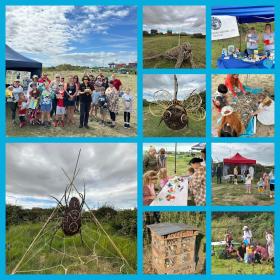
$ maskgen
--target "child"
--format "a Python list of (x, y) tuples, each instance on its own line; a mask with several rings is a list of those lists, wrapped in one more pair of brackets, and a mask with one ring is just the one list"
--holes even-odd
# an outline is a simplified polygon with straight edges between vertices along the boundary
[(245, 180), (246, 192), (246, 193), (251, 194), (252, 182), (252, 178), (250, 174), (248, 174)]
[(50, 113), (52, 109), (52, 99), (50, 90), (44, 89), (41, 95), (41, 105), (42, 119), (42, 123), (45, 127), (49, 127), (51, 126), (50, 117)]
[(160, 183), (160, 187), (163, 188), (170, 178), (167, 173), (167, 168), (160, 168), (159, 173), (158, 171), (158, 176)]
[(258, 192), (261, 193), (264, 191), (263, 184), (263, 178), (261, 177), (257, 183)]
[(161, 148), (159, 151), (159, 155), (157, 157), (157, 164), (159, 168), (166, 168), (166, 163), (167, 159), (166, 152), (164, 148)]
[(249, 244), (246, 248), (246, 253), (244, 258), (244, 262), (249, 264), (253, 262), (254, 260), (254, 248), (253, 246)]
[(106, 112), (108, 105), (108, 99), (106, 95), (104, 89), (102, 93), (99, 97), (98, 100), (98, 105), (100, 109), (100, 113), (101, 117), (100, 125), (105, 126), (105, 122)]
[(253, 55), (255, 50), (258, 50), (258, 42), (259, 38), (257, 33), (255, 27), (251, 27), (248, 32), (245, 39), (247, 46), (247, 51), (248, 55)]
[(129, 87), (124, 94), (122, 96), (124, 107), (124, 127), (126, 128), (130, 128), (130, 120), (132, 109), (133, 98), (130, 94), (131, 90)]
[(193, 195), (191, 183), (192, 181), (192, 177), (195, 171), (194, 168), (190, 167), (189, 167), (187, 171), (188, 188), (188, 205), (190, 205), (190, 203), (191, 203), (193, 199)]
[(228, 88), (223, 84), (219, 84), (218, 88), (214, 96), (213, 101), (213, 102), (215, 106), (218, 110), (220, 113), (222, 108), (228, 105), (228, 97), (227, 92), (228, 94)]
[(148, 171), (144, 174), (143, 179), (143, 188), (144, 186), (143, 195), (143, 200), (144, 205), (150, 205), (155, 198), (156, 197), (155, 188), (155, 184), (158, 178), (157, 177), (157, 172), (155, 171)]
[(65, 84), (61, 83), (59, 84), (59, 88), (56, 94), (57, 103), (56, 112), (56, 117), (55, 121), (54, 126), (57, 127), (59, 123), (59, 117), (61, 120), (61, 126), (64, 127), (64, 121), (65, 109), (65, 105), (66, 97), (67, 97), (66, 93), (64, 89), (64, 85)]
[(28, 109), (29, 109), (29, 120), (32, 125), (33, 125), (36, 123), (40, 123), (40, 121), (38, 118), (38, 112), (40, 97), (40, 92), (37, 87), (37, 83), (32, 83), (31, 85), (31, 89), (32, 89), (29, 94), (30, 94), (29, 99), (30, 97)]
[(23, 92), (19, 94), (18, 108), (18, 112), (20, 124), (20, 128), (22, 128), (26, 123), (27, 104), (27, 100)]
[(8, 103), (9, 102), (13, 99), (13, 86), (11, 85), (7, 87), (6, 90), (5, 95)]
[(98, 76), (94, 84), (95, 91), (93, 92), (92, 97), (92, 104), (90, 113), (91, 119), (92, 122), (93, 120), (93, 113), (97, 122), (98, 102), (98, 100), (102, 92), (106, 90), (105, 89), (103, 86), (103, 81), (101, 76)]

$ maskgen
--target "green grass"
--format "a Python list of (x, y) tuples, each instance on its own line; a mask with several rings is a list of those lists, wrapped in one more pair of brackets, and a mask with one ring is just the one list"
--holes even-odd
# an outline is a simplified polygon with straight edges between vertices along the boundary
[(262, 193), (259, 193), (256, 186), (256, 183), (253, 183), (252, 192), (251, 194), (246, 194), (246, 188), (243, 182), (236, 185), (227, 183), (219, 184), (216, 183), (216, 176), (212, 182), (212, 205), (236, 205), (240, 206), (245, 205), (271, 205), (274, 203), (274, 199), (269, 197), (269, 190)]
[[(187, 173), (188, 163), (191, 159), (193, 157), (189, 157), (185, 155), (177, 155), (176, 160), (176, 174), (178, 175), (186, 175)], [(174, 172), (175, 168), (175, 155), (171, 155), (169, 154), (167, 158), (167, 165), (168, 175), (170, 176), (174, 176), (175, 174)]]
[[(50, 268), (56, 266), (61, 263), (68, 268), (67, 274), (106, 274), (135, 273), (136, 267), (136, 238), (129, 237), (116, 234), (112, 227), (108, 224), (103, 225), (107, 232), (113, 240), (124, 256), (127, 260), (132, 269), (125, 265), (121, 271), (122, 262), (106, 236), (98, 233), (96, 226), (92, 223), (87, 223), (82, 226), (84, 243), (89, 246), (83, 245), (78, 234), (65, 240), (65, 246), (62, 237), (62, 232), (58, 230), (51, 247), (55, 249), (50, 249), (50, 239), (55, 225), (48, 225), (48, 232), (45, 236), (38, 239), (33, 248), (27, 255), (18, 271), (26, 271)], [(10, 273), (19, 261), (34, 238), (41, 228), (42, 224), (25, 223), (20, 225), (12, 226), (7, 229), (6, 236), (7, 249), (6, 253), (7, 273)], [(63, 274), (66, 272), (60, 267), (35, 272), (37, 274)], [(95, 246), (95, 252), (98, 258), (94, 258), (92, 254), (95, 240), (98, 240)], [(64, 247), (66, 254), (63, 259), (63, 255), (55, 250), (64, 251)], [(81, 259), (77, 258), (78, 254)], [(32, 272), (25, 272), (29, 274)]]
[[(243, 232), (242, 229), (245, 224), (251, 229), (253, 237), (253, 242), (259, 243), (261, 246), (265, 246), (266, 242), (265, 237), (265, 231), (270, 230), (274, 233), (274, 214), (271, 212), (212, 212), (211, 235), (212, 241), (220, 241), (224, 240), (226, 231), (229, 230), (232, 232), (233, 240), (238, 243), (242, 241)], [(261, 264), (248, 264), (237, 262), (234, 256), (229, 259), (221, 259), (218, 257), (220, 252), (224, 249), (224, 246), (215, 246), (211, 262), (212, 264), (211, 269), (213, 274), (270, 274), (274, 273), (273, 263), (264, 262)]]
[[(178, 36), (163, 36), (160, 35), (156, 36), (143, 36), (143, 58), (163, 53), (168, 50), (174, 47), (178, 46)], [(181, 36), (181, 43), (188, 42), (192, 45), (193, 59), (196, 68), (205, 68), (206, 54), (206, 40), (199, 38), (193, 38), (189, 36)], [(160, 58), (158, 59), (148, 60), (144, 60), (143, 63), (144, 68), (174, 68), (176, 61), (173, 61), (165, 59)], [(187, 62), (183, 62), (182, 68), (190, 68), (190, 66)]]
[(172, 130), (166, 126), (164, 122), (163, 122), (159, 125), (161, 117), (156, 117), (151, 114), (148, 106), (144, 106), (143, 109), (144, 118), (143, 123), (143, 132), (144, 136), (149, 137), (201, 137), (205, 136), (205, 132), (206, 124), (205, 120), (201, 121), (195, 121), (189, 118), (189, 126), (177, 131), (173, 130)]
[(220, 259), (216, 256), (212, 256), (212, 260), (211, 273), (214, 274), (274, 274), (274, 270), (273, 265), (272, 263), (250, 264), (246, 264), (238, 261), (234, 259)]
[[(227, 49), (228, 45), (233, 45), (243, 51), (246, 49), (246, 45), (245, 38), (247, 32), (246, 31), (252, 26), (254, 26), (259, 35), (259, 51), (263, 51), (262, 36), (263, 31), (264, 29), (265, 23), (254, 23), (250, 24), (239, 24), (239, 31), (241, 35), (241, 49), (240, 46), (240, 37), (236, 37), (227, 39), (219, 40), (212, 41), (212, 68), (217, 68), (217, 60), (221, 55), (223, 47)], [(270, 23), (272, 24), (272, 28), (274, 31), (274, 23)]]

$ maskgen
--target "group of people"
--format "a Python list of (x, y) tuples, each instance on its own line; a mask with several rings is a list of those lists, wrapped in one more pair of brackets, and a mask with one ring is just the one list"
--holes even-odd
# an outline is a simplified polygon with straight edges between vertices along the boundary
[[(250, 168), (244, 169), (241, 173), (238, 166), (233, 167), (233, 174), (234, 176), (232, 181), (234, 185), (238, 185), (238, 176), (241, 175), (243, 179), (246, 191), (246, 194), (251, 194), (252, 192), (253, 183), (255, 175), (255, 171), (253, 166), (248, 167)], [(269, 197), (272, 198), (274, 197), (274, 192), (275, 186), (273, 181), (271, 180), (274, 180), (274, 173), (272, 169), (269, 173), (265, 172), (263, 172), (263, 173), (256, 185), (257, 187), (257, 191), (260, 193), (264, 193), (268, 191), (269, 191)], [(222, 183), (223, 171), (222, 164), (220, 163), (219, 162), (216, 168), (215, 173), (217, 180), (217, 184), (221, 184)]]
[[(66, 123), (69, 125), (75, 125), (75, 121), (74, 116), (75, 112), (80, 112), (80, 117), (79, 128), (84, 128), (89, 129), (88, 122), (95, 120), (99, 122), (101, 126), (110, 125), (113, 129), (116, 125), (116, 117), (119, 112), (119, 101), (122, 100), (124, 109), (123, 118), (125, 128), (130, 128), (130, 121), (133, 105), (133, 99), (130, 88), (123, 89), (121, 80), (117, 78), (115, 74), (112, 74), (111, 78), (106, 77), (100, 72), (96, 77), (92, 74), (84, 75), (81, 81), (77, 75), (69, 76), (67, 82), (61, 74), (56, 74), (53, 81), (50, 80), (47, 73), (43, 73), (42, 78), (34, 75), (26, 90), (24, 90), (19, 79), (16, 79), (13, 84), (8, 86), (6, 90), (6, 98), (12, 113), (12, 122), (16, 125), (16, 116), (18, 113), (19, 123), (19, 127), (24, 127), (28, 122), (33, 125), (43, 125), (49, 128), (53, 122), (54, 127), (60, 126), (64, 127)], [(110, 119), (106, 119), (109, 112)]]
[(246, 134), (246, 130), (252, 118), (256, 116), (265, 125), (274, 125), (274, 101), (265, 93), (254, 94), (246, 92), (240, 79), (238, 74), (227, 74), (227, 76), (224, 83), (218, 85), (218, 87), (213, 97), (213, 104), (219, 115), (218, 122), (217, 135), (220, 137), (237, 137)]
[[(161, 148), (158, 152), (154, 146), (151, 146), (144, 156), (143, 165), (143, 189), (144, 205), (150, 205), (156, 197), (160, 191), (167, 183), (172, 177), (168, 175), (167, 162), (167, 155), (165, 149)], [(194, 157), (189, 161), (189, 165), (186, 171), (186, 176), (188, 180), (188, 188), (189, 198), (193, 199), (194, 204), (198, 206), (201, 205), (205, 205), (206, 197), (206, 168), (205, 164), (206, 158), (206, 149), (201, 150), (201, 157)]]
[(257, 32), (255, 27), (254, 26), (250, 27), (245, 37), (246, 47), (246, 51), (248, 55), (253, 55), (255, 51), (258, 51), (259, 47), (259, 42), (261, 42), (262, 41), (264, 48), (265, 55), (268, 57), (270, 56), (271, 52), (273, 52), (275, 47), (274, 44), (274, 32), (272, 31), (272, 27), (269, 23), (265, 25), (265, 27), (264, 32), (260, 36)]
[(243, 231), (242, 242), (236, 249), (233, 243), (233, 236), (231, 231), (227, 229), (225, 236), (226, 247), (226, 251), (228, 255), (232, 255), (236, 254), (237, 261), (242, 262), (249, 264), (256, 263), (260, 263), (263, 261), (274, 261), (274, 238), (272, 233), (269, 229), (265, 233), (266, 246), (262, 246), (259, 242), (253, 242), (253, 235), (251, 230), (248, 226), (244, 226), (242, 230)]

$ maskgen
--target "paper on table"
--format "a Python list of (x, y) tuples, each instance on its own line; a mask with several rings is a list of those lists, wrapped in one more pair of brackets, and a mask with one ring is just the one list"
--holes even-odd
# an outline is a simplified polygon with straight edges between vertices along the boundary
[(166, 183), (165, 185), (154, 200), (150, 205), (151, 206), (187, 206), (188, 204), (188, 181), (187, 177), (183, 177), (175, 176)]

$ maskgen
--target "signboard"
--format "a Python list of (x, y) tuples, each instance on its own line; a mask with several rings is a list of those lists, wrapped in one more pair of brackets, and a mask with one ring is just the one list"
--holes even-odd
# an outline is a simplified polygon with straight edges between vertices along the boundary
[(212, 16), (212, 40), (218, 40), (236, 37), (240, 36), (239, 35), (238, 25), (237, 22), (236, 17), (232, 16)]

